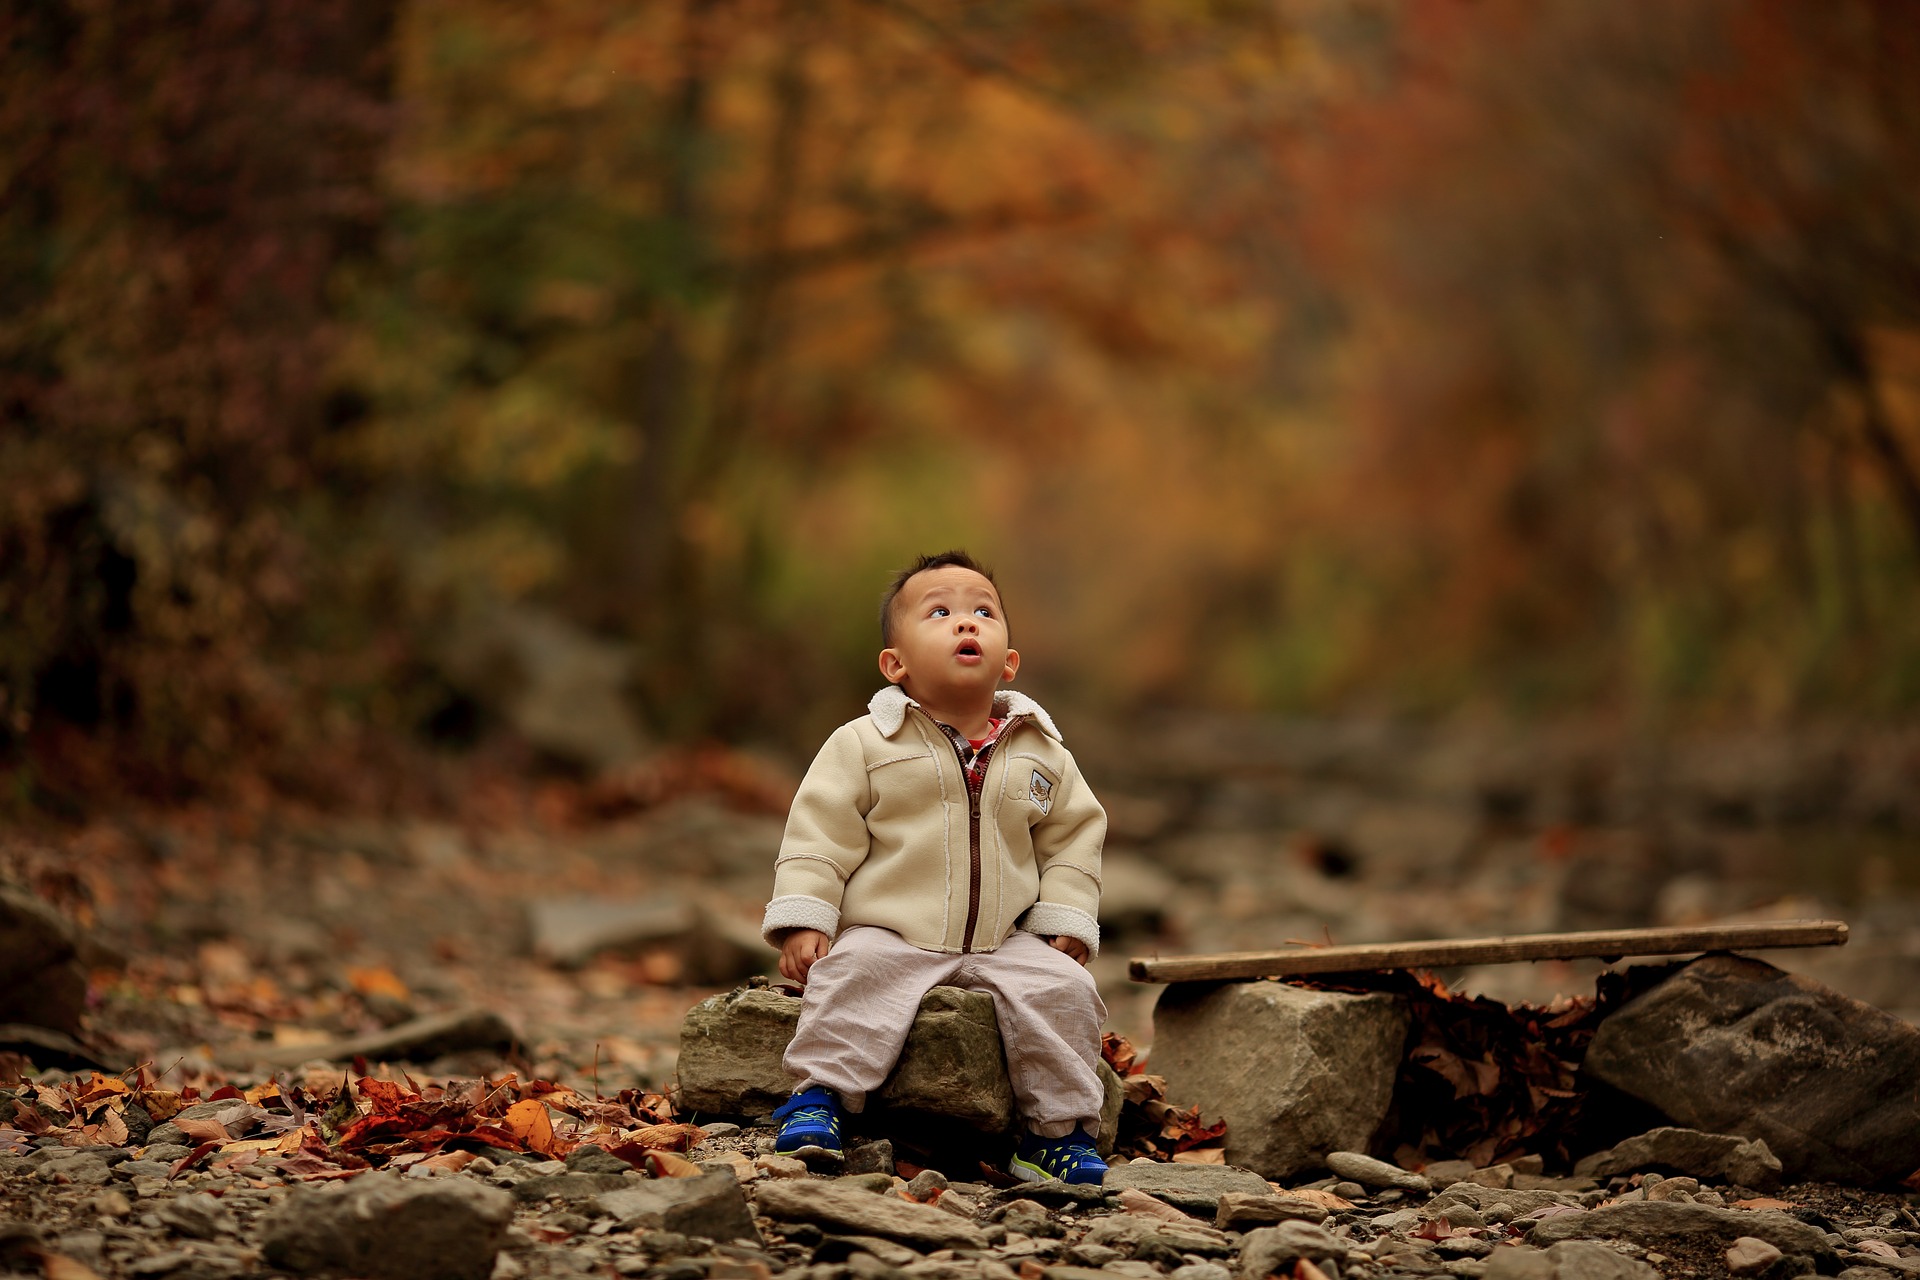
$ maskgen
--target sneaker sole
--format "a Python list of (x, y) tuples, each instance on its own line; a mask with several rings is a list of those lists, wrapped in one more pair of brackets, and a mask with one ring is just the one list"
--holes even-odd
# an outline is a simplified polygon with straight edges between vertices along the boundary
[(810, 1165), (818, 1165), (838, 1167), (844, 1163), (844, 1152), (839, 1149), (831, 1149), (812, 1144), (808, 1144), (786, 1151), (777, 1152), (777, 1154), (797, 1158)]
[(1010, 1160), (1007, 1171), (1011, 1175), (1025, 1182), (1044, 1182), (1060, 1179), (1039, 1166), (1023, 1160), (1016, 1156)]

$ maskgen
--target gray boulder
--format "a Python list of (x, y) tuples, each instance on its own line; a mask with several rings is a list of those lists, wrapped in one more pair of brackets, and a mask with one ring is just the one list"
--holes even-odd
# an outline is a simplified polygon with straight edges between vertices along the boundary
[(1264, 981), (1226, 984), (1177, 983), (1161, 993), (1154, 1012), (1153, 1071), (1165, 1078), (1168, 1102), (1181, 1106), (1198, 1104), (1205, 1121), (1226, 1120), (1226, 1160), (1275, 1180), (1322, 1166), (1328, 1152), (1366, 1149), (1385, 1116), (1402, 1056), (1410, 1016), (1400, 999), (1386, 994), (1347, 995)]
[[(925, 995), (895, 1071), (869, 1099), (870, 1112), (959, 1122), (983, 1133), (1002, 1134), (1013, 1131), (1017, 1112), (990, 996), (950, 987), (935, 987)], [(802, 1000), (767, 988), (744, 987), (703, 1001), (688, 1012), (682, 1026), (677, 1105), (683, 1113), (750, 1117), (766, 1115), (787, 1099), (795, 1082), (781, 1063), (798, 1021)], [(1102, 1062), (1099, 1069), (1107, 1090), (1098, 1143), (1102, 1152), (1112, 1150), (1123, 1095), (1119, 1078)]]
[(596, 1202), (601, 1211), (627, 1230), (667, 1231), (719, 1240), (746, 1240), (758, 1243), (760, 1239), (739, 1180), (731, 1172), (715, 1171), (697, 1177), (652, 1179), (601, 1193)]
[(1598, 1241), (1576, 1239), (1557, 1243), (1546, 1249), (1546, 1257), (1553, 1266), (1553, 1280), (1659, 1280), (1659, 1273), (1646, 1262), (1629, 1257)]
[(1584, 1073), (1650, 1104), (1685, 1127), (1761, 1140), (1778, 1156), (1786, 1177), (1867, 1184), (1904, 1176), (1920, 1166), (1920, 1125), (1914, 1125), (1910, 1083), (1920, 1076), (1920, 1029), (1804, 977), (1740, 955), (1710, 955), (1688, 965), (1602, 1022), (1583, 1062)]
[(1576, 1175), (1603, 1178), (1649, 1169), (1671, 1169), (1697, 1178), (1723, 1181), (1760, 1191), (1770, 1191), (1780, 1186), (1782, 1167), (1765, 1142), (1683, 1128), (1669, 1127), (1655, 1129), (1624, 1141), (1607, 1151), (1584, 1157), (1575, 1167)]
[(0, 1023), (18, 1023), (76, 1035), (81, 1029), (81, 1016), (85, 1009), (87, 976), (78, 956), (82, 941), (78, 928), (49, 906), (26, 893), (8, 888), (0, 888)]
[(514, 1201), (504, 1192), (464, 1178), (409, 1180), (378, 1171), (344, 1183), (296, 1187), (291, 1196), (262, 1221), (263, 1254), (270, 1266), (295, 1273), (364, 1277), (370, 1280), (489, 1280), (512, 1213)]

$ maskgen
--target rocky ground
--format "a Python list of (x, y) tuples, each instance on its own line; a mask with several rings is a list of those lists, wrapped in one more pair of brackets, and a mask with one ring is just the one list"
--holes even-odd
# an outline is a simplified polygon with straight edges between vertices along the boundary
[(1340, 1173), (1284, 1187), (1231, 1167), (1138, 1161), (1115, 1164), (1103, 1187), (1003, 1186), (895, 1166), (885, 1141), (851, 1149), (849, 1164), (866, 1172), (826, 1177), (771, 1151), (771, 1131), (715, 1125), (659, 1177), (588, 1143), (562, 1161), (500, 1150), (319, 1182), (297, 1157), (271, 1154), (168, 1174), (194, 1150), (184, 1142), (74, 1148), (44, 1137), (23, 1155), (0, 1155), (0, 1274), (193, 1280), (286, 1274), (512, 1280), (530, 1276), (617, 1275), (662, 1280), (762, 1280), (780, 1273), (825, 1280), (1089, 1280), (1095, 1278), (1360, 1280), (1377, 1276), (1490, 1277), (1494, 1280), (1714, 1280), (1730, 1275), (1776, 1279), (1811, 1272), (1868, 1280), (1920, 1274), (1920, 1197), (1793, 1185), (1765, 1197), (1750, 1188), (1646, 1171), (1603, 1178), (1552, 1178), (1513, 1167), (1429, 1169), (1425, 1177), (1356, 1154), (1329, 1158)]
[[(68, 1037), (53, 1051), (0, 1027), (0, 1089), (147, 1064), (144, 1082), (190, 1099), (296, 1079), (320, 1099), (361, 1061), (370, 1077), (428, 1082), (516, 1079), (593, 1100), (664, 1093), (674, 1082), (682, 1017), (697, 1003), (767, 964), (754, 932), (794, 764), (712, 756), (665, 760), (589, 784), (476, 783), (455, 810), (412, 819), (342, 817), (259, 803), (196, 811), (108, 810), (74, 827), (0, 832), (0, 879), (79, 925), (75, 947), (43, 970), (0, 971), (0, 996), (71, 994), (65, 1022), (0, 1010), (0, 1023), (35, 1020)], [(918, 1177), (909, 1206), (877, 1150), (863, 1182), (827, 1181), (765, 1156), (766, 1131), (714, 1127), (683, 1155), (725, 1178), (660, 1178), (660, 1162), (565, 1169), (538, 1152), (483, 1143), (378, 1156), (383, 1172), (338, 1178), (311, 1153), (219, 1148), (176, 1170), (203, 1142), (17, 1129), (0, 1143), (0, 1273), (161, 1277), (330, 1269), (338, 1274), (492, 1276), (587, 1272), (746, 1280), (805, 1266), (821, 1280), (894, 1275), (1081, 1280), (1071, 1268), (1220, 1280), (1215, 1271), (1337, 1280), (1361, 1273), (1554, 1276), (1701, 1275), (1919, 1271), (1920, 1231), (1908, 1193), (1808, 1183), (1769, 1191), (1657, 1168), (1552, 1182), (1539, 1168), (1424, 1170), (1442, 1189), (1311, 1178), (1231, 1192), (1263, 1203), (1220, 1209), (1222, 1166), (1153, 1164), (1186, 1189), (1117, 1183), (1083, 1196), (996, 1187), (977, 1167)], [(1766, 957), (1911, 1020), (1920, 1009), (1920, 741), (1911, 732), (1696, 741), (1651, 752), (1583, 731), (1514, 735), (1193, 719), (1072, 734), (1113, 815), (1099, 977), (1118, 1030), (1149, 1046), (1156, 989), (1125, 980), (1128, 955), (1795, 915), (1845, 917), (1855, 932), (1842, 952)], [(1443, 975), (1457, 986), (1510, 999), (1589, 993), (1598, 967), (1531, 965)], [(754, 1232), (695, 1225), (680, 1208), (619, 1200), (673, 1182), (743, 1188)], [(391, 1182), (404, 1189), (395, 1229), (321, 1212), (329, 1198)], [(859, 1218), (877, 1208), (937, 1214), (962, 1234), (926, 1237)], [(1605, 1238), (1604, 1255), (1564, 1232), (1577, 1220)], [(818, 1206), (860, 1189), (846, 1221)], [(360, 1240), (343, 1263), (321, 1246), (335, 1236)], [(273, 1240), (324, 1222), (319, 1244)], [(1169, 1200), (1193, 1221), (1160, 1222)]]

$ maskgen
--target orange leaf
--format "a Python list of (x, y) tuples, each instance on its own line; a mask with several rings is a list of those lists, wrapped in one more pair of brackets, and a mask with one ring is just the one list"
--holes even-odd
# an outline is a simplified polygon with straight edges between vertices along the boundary
[(502, 1120), (503, 1125), (531, 1151), (548, 1155), (553, 1153), (555, 1142), (551, 1120), (545, 1104), (537, 1099), (524, 1099), (508, 1108)]
[(682, 1156), (664, 1151), (648, 1151), (645, 1156), (645, 1164), (651, 1176), (672, 1178), (701, 1176), (704, 1172), (698, 1165)]
[(352, 967), (347, 972), (348, 981), (355, 991), (363, 995), (376, 995), (404, 1001), (410, 999), (411, 994), (408, 988), (388, 967)]
[(1224, 1148), (1199, 1148), (1176, 1152), (1171, 1158), (1171, 1163), (1205, 1165), (1222, 1165), (1226, 1164)]
[(191, 1119), (176, 1118), (173, 1123), (197, 1143), (210, 1143), (223, 1144), (231, 1139), (231, 1135), (220, 1122), (209, 1117)]
[(1764, 1197), (1758, 1197), (1734, 1202), (1735, 1207), (1750, 1210), (1789, 1210), (1797, 1206), (1776, 1198)]

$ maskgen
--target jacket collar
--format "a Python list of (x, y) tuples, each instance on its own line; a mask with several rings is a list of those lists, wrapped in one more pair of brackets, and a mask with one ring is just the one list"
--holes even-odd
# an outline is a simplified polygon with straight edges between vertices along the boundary
[[(896, 734), (904, 724), (908, 707), (919, 705), (897, 686), (889, 684), (877, 692), (867, 704), (871, 719), (883, 735), (890, 738)], [(1019, 691), (1005, 689), (995, 692), (992, 714), (997, 718), (1020, 716), (1030, 718), (1049, 736), (1060, 742), (1062, 737), (1049, 714), (1035, 701)]]

